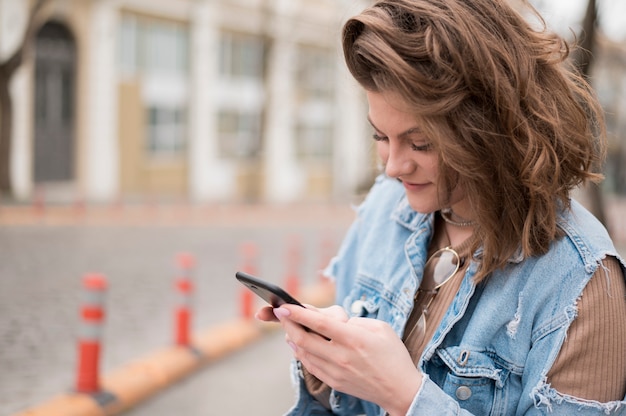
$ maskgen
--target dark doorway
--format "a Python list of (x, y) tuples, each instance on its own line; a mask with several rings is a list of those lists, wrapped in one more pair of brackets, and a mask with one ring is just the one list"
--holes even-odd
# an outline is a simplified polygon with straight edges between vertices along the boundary
[(48, 182), (69, 181), (74, 179), (74, 108), (76, 53), (75, 40), (66, 26), (58, 22), (47, 22), (36, 35), (35, 89), (34, 179), (35, 183)]

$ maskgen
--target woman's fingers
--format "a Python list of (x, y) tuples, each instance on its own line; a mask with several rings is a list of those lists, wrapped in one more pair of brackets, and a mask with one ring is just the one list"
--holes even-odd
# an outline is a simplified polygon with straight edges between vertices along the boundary
[(264, 307), (257, 312), (255, 316), (258, 320), (269, 322), (278, 322), (278, 320), (273, 311), (273, 308), (269, 306), (265, 307)]
[[(349, 318), (341, 306), (333, 306), (326, 308), (317, 308), (306, 305), (304, 308), (298, 306), (286, 304), (274, 309), (274, 315), (280, 318), (288, 319), (296, 322), (306, 329), (319, 335), (327, 340), (331, 339), (328, 332), (324, 328), (337, 323), (347, 322)], [(338, 328), (333, 331), (339, 331)]]
[(342, 308), (338, 306), (316, 310), (312, 310), (291, 305), (283, 305), (275, 310), (275, 314), (280, 314), (280, 318), (285, 318), (295, 322), (315, 333), (329, 340), (345, 335), (341, 325), (347, 322), (349, 318)]

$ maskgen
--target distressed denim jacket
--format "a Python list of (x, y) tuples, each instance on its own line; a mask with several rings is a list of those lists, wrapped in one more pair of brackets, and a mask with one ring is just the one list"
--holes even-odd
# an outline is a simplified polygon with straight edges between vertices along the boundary
[[(506, 268), (495, 272), (483, 283), (476, 285), (473, 280), (477, 267), (476, 261), (471, 262), (458, 292), (417, 365), (424, 373), (424, 380), (406, 415), (530, 415), (546, 414), (561, 415), (626, 415), (626, 401), (599, 403), (562, 394), (550, 387), (546, 377), (559, 352), (569, 326), (577, 316), (576, 301), (605, 256), (617, 256), (625, 274), (626, 264), (618, 255), (604, 227), (578, 203), (572, 200), (572, 211), (562, 213), (559, 223), (566, 236), (554, 243), (547, 255), (529, 258), (511, 258)], [(420, 284), (434, 222), (433, 214), (418, 214), (409, 207), (402, 186), (396, 181), (380, 175), (365, 201), (358, 209), (358, 217), (350, 229), (337, 255), (325, 272), (336, 281), (337, 303), (352, 314), (354, 302), (364, 305), (360, 316), (386, 321), (401, 337), (413, 304), (413, 296)], [(308, 394), (297, 362), (293, 362), (292, 377), (297, 388), (298, 398), (288, 415), (385, 415), (384, 410), (372, 403), (335, 391), (331, 393), (330, 403), (332, 411), (327, 410)]]

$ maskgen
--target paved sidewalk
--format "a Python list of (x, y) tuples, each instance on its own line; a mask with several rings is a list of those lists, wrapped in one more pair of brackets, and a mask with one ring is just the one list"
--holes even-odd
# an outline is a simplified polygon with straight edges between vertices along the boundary
[(277, 204), (216, 204), (198, 205), (182, 203), (117, 203), (108, 205), (94, 204), (87, 205), (79, 203), (68, 205), (50, 204), (46, 205), (38, 204), (27, 205), (21, 204), (0, 205), (0, 226), (68, 226), (172, 226), (261, 227), (290, 225), (297, 226), (314, 226), (319, 225), (330, 227), (336, 224), (344, 224), (354, 219), (354, 211), (349, 202), (332, 204), (318, 203)]
[[(95, 209), (76, 212), (77, 207), (46, 207), (42, 213), (31, 207), (0, 207), (0, 366), (3, 372), (0, 378), (0, 415), (8, 415), (36, 406), (72, 389), (75, 382), (78, 312), (82, 298), (81, 279), (84, 274), (93, 271), (106, 274), (109, 284), (101, 366), (101, 373), (105, 374), (129, 362), (173, 343), (174, 279), (179, 272), (174, 257), (181, 251), (196, 255), (197, 265), (192, 274), (195, 281), (193, 329), (203, 330), (238, 317), (240, 285), (234, 280), (234, 272), (242, 267), (241, 245), (245, 242), (256, 242), (259, 253), (256, 263), (258, 275), (282, 285), (288, 270), (288, 247), (296, 243), (302, 248), (298, 270), (303, 285), (315, 282), (324, 258), (334, 251), (354, 215), (347, 205), (343, 207), (211, 207), (123, 207), (123, 214)], [(277, 340), (278, 348), (267, 346), (264, 341), (225, 359), (228, 364), (212, 363), (201, 372), (209, 379), (206, 394), (198, 396), (205, 388), (203, 378), (198, 378), (200, 386), (183, 401), (200, 404), (196, 412), (151, 413), (156, 416), (183, 414), (187, 416), (218, 414), (264, 414), (256, 412), (212, 412), (206, 410), (206, 403), (239, 396), (242, 387), (253, 396), (255, 384), (271, 392), (271, 378), (263, 382), (262, 374), (272, 375), (280, 383), (275, 396), (267, 397), (267, 404), (290, 403), (292, 392), (288, 386), (285, 350)], [(213, 379), (212, 368), (224, 365), (220, 374), (231, 373), (231, 379)], [(251, 362), (261, 365), (256, 382), (251, 375)], [(214, 408), (224, 409), (244, 402), (230, 402)], [(192, 376), (180, 385), (189, 386), (196, 378)], [(258, 393), (259, 400), (268, 394)], [(268, 416), (276, 412), (268, 409)]]

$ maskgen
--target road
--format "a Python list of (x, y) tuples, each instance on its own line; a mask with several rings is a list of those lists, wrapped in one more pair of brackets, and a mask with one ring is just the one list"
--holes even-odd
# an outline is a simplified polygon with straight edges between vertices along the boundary
[[(241, 244), (253, 242), (259, 250), (256, 265), (259, 275), (280, 284), (287, 274), (288, 248), (298, 240), (301, 254), (298, 270), (302, 285), (315, 281), (325, 250), (325, 240), (337, 245), (353, 216), (349, 209), (319, 213), (267, 210), (260, 213), (251, 208), (216, 212), (194, 213), (193, 221), (173, 221), (161, 214), (144, 212), (128, 221), (120, 218), (104, 221), (102, 213), (86, 214), (81, 219), (50, 207), (42, 214), (0, 211), (0, 264), (0, 415), (8, 415), (37, 405), (73, 388), (75, 381), (77, 335), (80, 322), (78, 313), (82, 297), (81, 279), (85, 273), (102, 272), (108, 280), (101, 370), (103, 374), (173, 342), (174, 279), (180, 273), (174, 257), (182, 251), (194, 254), (197, 264), (192, 273), (195, 283), (193, 328), (202, 330), (239, 316), (239, 286), (233, 274), (242, 266)], [(249, 400), (241, 401), (242, 394), (256, 399), (254, 414), (267, 416), (281, 413), (293, 401), (288, 376), (289, 355), (278, 334), (206, 367), (196, 376), (190, 377), (167, 392), (176, 407), (196, 405), (195, 410), (173, 411), (157, 397), (146, 404), (146, 410), (135, 408), (133, 415), (173, 415), (250, 414), (236, 408)], [(207, 220), (197, 220), (205, 214)]]

